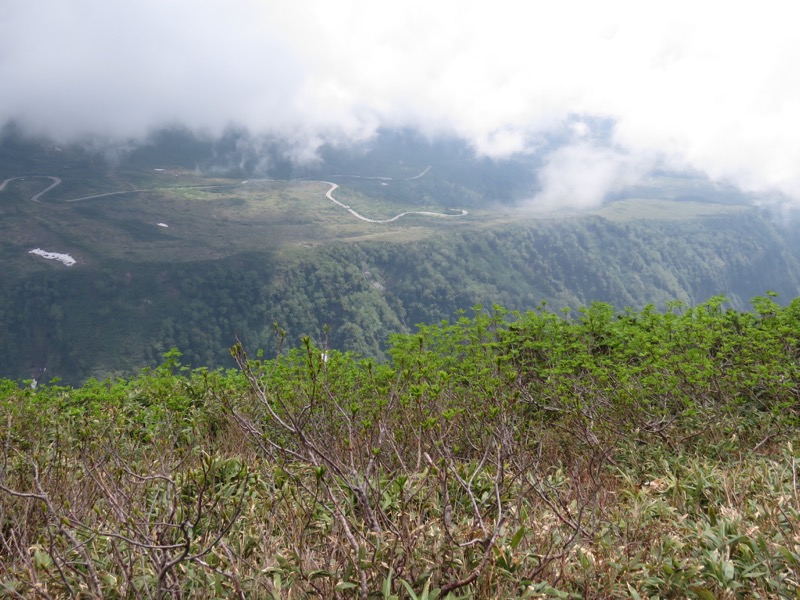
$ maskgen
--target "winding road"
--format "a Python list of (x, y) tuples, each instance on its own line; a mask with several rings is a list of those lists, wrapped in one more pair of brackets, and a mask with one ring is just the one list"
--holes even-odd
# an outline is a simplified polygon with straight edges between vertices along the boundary
[[(469, 215), (468, 211), (462, 209), (457, 213), (443, 213), (424, 211), (407, 211), (387, 219), (372, 219), (357, 212), (334, 197), (333, 192), (340, 186), (335, 183), (324, 181), (322, 183), (332, 186), (326, 193), (326, 197), (335, 204), (343, 208), (356, 218), (365, 222), (379, 224), (391, 223), (409, 215), (419, 215), (431, 217), (446, 218), (459, 217)], [(86, 200), (102, 198), (117, 195), (161, 190), (166, 189), (210, 189), (230, 186), (228, 183), (221, 185), (199, 186), (192, 186), (161, 188), (135, 189), (103, 193), (65, 200), (65, 202), (76, 202)], [(29, 199), (34, 202), (40, 202), (40, 198), (63, 182), (59, 177), (52, 176), (34, 175), (36, 176), (14, 177), (6, 179), (0, 184), (0, 192), (4, 191), (7, 185), (12, 181), (36, 178), (50, 179), (53, 183)], [(408, 180), (417, 179), (425, 175), (432, 168), (428, 166), (424, 171)], [(392, 180), (387, 177), (362, 177), (368, 179)]]
[(468, 211), (461, 209), (458, 214), (451, 214), (422, 211), (409, 211), (401, 213), (388, 219), (372, 219), (362, 215), (333, 197), (333, 193), (339, 186), (335, 183), (323, 181), (321, 182), (331, 186), (326, 195), (327, 198), (337, 205), (345, 209), (356, 218), (369, 223), (390, 223), (396, 221), (405, 216), (413, 214), (434, 217), (441, 217), (446, 218), (459, 217), (468, 215)]
[(219, 184), (221, 185), (199, 186), (178, 186), (159, 188), (155, 188), (135, 189), (104, 193), (77, 198), (65, 200), (65, 202), (75, 202), (106, 197), (110, 196), (134, 193), (146, 192), (163, 190), (167, 189), (172, 190), (199, 189), (211, 189), (225, 187), (231, 187), (231, 184)]
[[(198, 186), (177, 186), (157, 188), (133, 189), (98, 194), (64, 200), (64, 202), (75, 202), (118, 195), (162, 190), (167, 189), (209, 189), (225, 187), (229, 187), (233, 184), (218, 184), (220, 185)], [(50, 179), (53, 183), (29, 199), (34, 202), (40, 202), (40, 198), (57, 186), (62, 183), (61, 178), (53, 176), (33, 175), (35, 176), (22, 176), (9, 178), (0, 183), (0, 192), (4, 191), (8, 183), (17, 180), (21, 180), (37, 178)]]
[[(343, 203), (333, 197), (333, 193), (339, 186), (333, 182), (323, 181), (322, 182), (332, 187), (325, 193), (327, 198), (337, 205), (345, 209), (356, 218), (365, 222), (381, 224), (394, 222), (407, 215), (420, 215), (432, 217), (440, 217), (447, 218), (467, 216), (469, 212), (460, 208), (458, 213), (441, 213), (425, 211), (409, 211), (401, 213), (388, 219), (372, 219), (364, 216), (352, 209), (350, 206)], [(378, 180), (383, 182), (392, 181), (392, 177), (385, 177), (348, 175), (348, 178)], [(417, 175), (405, 179), (405, 181), (409, 181), (418, 179), (430, 172), (431, 166), (427, 166), (424, 170)]]
[(431, 166), (428, 166), (419, 174), (415, 176), (405, 179), (408, 181), (418, 179), (425, 175), (431, 168)]
[(54, 182), (42, 191), (31, 197), (31, 201), (36, 202), (40, 202), (40, 197), (54, 188), (63, 182), (59, 177), (35, 175), (33, 176), (15, 177), (9, 178), (0, 183), (0, 192), (2, 192), (10, 182), (17, 180), (21, 180), (37, 178), (49, 179)]

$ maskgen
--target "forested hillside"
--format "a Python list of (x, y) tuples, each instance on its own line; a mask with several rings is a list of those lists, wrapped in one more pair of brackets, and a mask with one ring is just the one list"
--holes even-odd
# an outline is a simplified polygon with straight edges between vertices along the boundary
[(387, 363), (326, 350), (307, 340), (268, 361), (235, 346), (235, 370), (188, 369), (172, 351), (159, 367), (125, 379), (90, 381), (77, 389), (45, 384), (35, 389), (0, 380), (1, 463), (0, 480), (0, 593), (9, 597), (324, 598), (792, 598), (800, 591), (800, 509), (797, 478), (800, 408), (800, 300), (782, 307), (770, 296), (754, 298), (751, 312), (735, 311), (720, 297), (692, 309), (674, 303), (666, 310), (616, 311), (598, 303), (567, 315), (542, 309), (521, 315), (496, 307), (391, 338)]
[(35, 270), (6, 274), (0, 292), (0, 361), (3, 376), (19, 378), (58, 376), (73, 384), (88, 376), (123, 373), (156, 363), (164, 351), (177, 346), (191, 365), (231, 366), (226, 349), (239, 338), (249, 346), (275, 353), (274, 322), (286, 331), (293, 346), (306, 334), (318, 344), (380, 358), (385, 356), (387, 334), (410, 331), (417, 323), (435, 323), (477, 303), (527, 311), (546, 301), (553, 309), (573, 308), (599, 300), (620, 308), (651, 304), (662, 307), (673, 299), (692, 305), (718, 294), (726, 294), (737, 308), (746, 308), (748, 299), (766, 290), (776, 291), (780, 302), (800, 295), (800, 269), (794, 231), (755, 209), (743, 209), (733, 213), (702, 218), (613, 220), (601, 216), (537, 219), (485, 229), (447, 230), (412, 243), (364, 240), (237, 254), (217, 259), (159, 263), (106, 258), (102, 264), (69, 269), (44, 265)]

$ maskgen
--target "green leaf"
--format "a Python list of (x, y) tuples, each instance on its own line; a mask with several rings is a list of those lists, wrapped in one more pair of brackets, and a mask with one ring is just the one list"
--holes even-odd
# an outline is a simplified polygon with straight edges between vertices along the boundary
[(639, 593), (628, 583), (626, 583), (630, 595), (633, 600), (642, 600), (642, 599)]
[(526, 531), (525, 527), (524, 525), (519, 527), (519, 528), (512, 538), (509, 544), (512, 549), (516, 549), (520, 542), (524, 536)]
[(42, 569), (46, 569), (52, 566), (53, 562), (50, 554), (39, 548), (36, 548), (33, 555), (34, 563), (36, 567)]
[(716, 600), (716, 597), (713, 592), (712, 592), (706, 588), (699, 587), (695, 586), (689, 587), (693, 593), (701, 600)]
[(391, 597), (392, 582), (393, 574), (393, 569), (390, 569), (388, 574), (384, 580), (382, 586), (382, 593), (384, 598), (387, 599)]
[(405, 587), (408, 593), (410, 598), (413, 600), (419, 600), (419, 597), (414, 591), (410, 584), (404, 579), (400, 579), (401, 584)]
[(796, 555), (785, 547), (780, 545), (777, 549), (780, 554), (791, 564), (796, 564), (800, 561)]
[(332, 573), (326, 570), (316, 570), (309, 573), (308, 578), (309, 580), (313, 580), (321, 578), (328, 578), (332, 577)]
[(724, 560), (722, 567), (722, 573), (724, 578), (726, 582), (732, 581), (734, 578), (734, 571), (735, 573), (733, 562), (729, 560)]
[(343, 581), (338, 583), (335, 587), (336, 592), (337, 591), (343, 591), (348, 589), (352, 589), (358, 587), (358, 585), (353, 582)]

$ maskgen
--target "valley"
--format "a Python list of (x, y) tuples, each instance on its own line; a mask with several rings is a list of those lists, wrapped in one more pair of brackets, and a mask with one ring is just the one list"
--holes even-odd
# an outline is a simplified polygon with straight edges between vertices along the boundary
[[(716, 295), (726, 295), (735, 308), (746, 308), (750, 299), (772, 289), (787, 301), (800, 294), (800, 255), (791, 222), (782, 222), (737, 193), (726, 194), (685, 178), (662, 175), (597, 208), (583, 211), (544, 211), (526, 202), (521, 176), (505, 181), (512, 165), (433, 156), (413, 147), (424, 163), (390, 153), (379, 161), (373, 152), (353, 161), (343, 154), (329, 155), (324, 166), (295, 172), (219, 172), (210, 164), (187, 164), (185, 147), (179, 154), (160, 153), (157, 147), (112, 164), (81, 149), (9, 144), (0, 145), (0, 257), (6, 270), (0, 294), (0, 376), (23, 379), (49, 374), (72, 384), (91, 376), (122, 375), (159, 362), (163, 353), (177, 346), (192, 365), (230, 366), (227, 349), (238, 339), (271, 355), (280, 349), (273, 324), (287, 332), (285, 344), (296, 345), (304, 335), (333, 348), (383, 359), (389, 333), (412, 332), (417, 324), (451, 319), (477, 304), (526, 311), (545, 303), (556, 309), (572, 309), (602, 300), (620, 309), (679, 301), (691, 306)], [(36, 249), (73, 260), (74, 264), (30, 254)], [(481, 187), (486, 180), (499, 182), (491, 197)]]

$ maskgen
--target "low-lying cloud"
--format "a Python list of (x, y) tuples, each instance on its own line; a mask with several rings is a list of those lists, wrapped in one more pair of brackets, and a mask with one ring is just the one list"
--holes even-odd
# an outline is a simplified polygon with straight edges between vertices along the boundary
[[(697, 171), (757, 194), (780, 196), (800, 205), (800, 75), (800, 43), (788, 3), (772, 0), (758, 5), (677, 1), (659, 7), (629, 0), (540, 3), (458, 1), (379, 3), (356, 0), (310, 0), (294, 3), (259, 0), (142, 0), (120, 3), (103, 0), (4, 0), (0, 32), (0, 123), (13, 119), (29, 132), (73, 141), (88, 135), (110, 139), (143, 139), (155, 128), (176, 123), (214, 135), (233, 125), (288, 140), (295, 159), (308, 161), (323, 142), (367, 139), (380, 127), (416, 127), (429, 135), (454, 134), (468, 140), (479, 153), (500, 157), (522, 152), (547, 152), (537, 201), (547, 205), (595, 206), (607, 192), (642, 175), (649, 166)], [(562, 149), (540, 144), (543, 135), (564, 129), (578, 115), (613, 123), (610, 134), (599, 139), (585, 123)]]
[(539, 172), (539, 179), (541, 190), (529, 203), (535, 207), (548, 210), (571, 209), (586, 209), (598, 207), (608, 195), (633, 185), (643, 177), (653, 165), (640, 159), (613, 149), (585, 142), (579, 142), (562, 146), (549, 154), (544, 165)]

